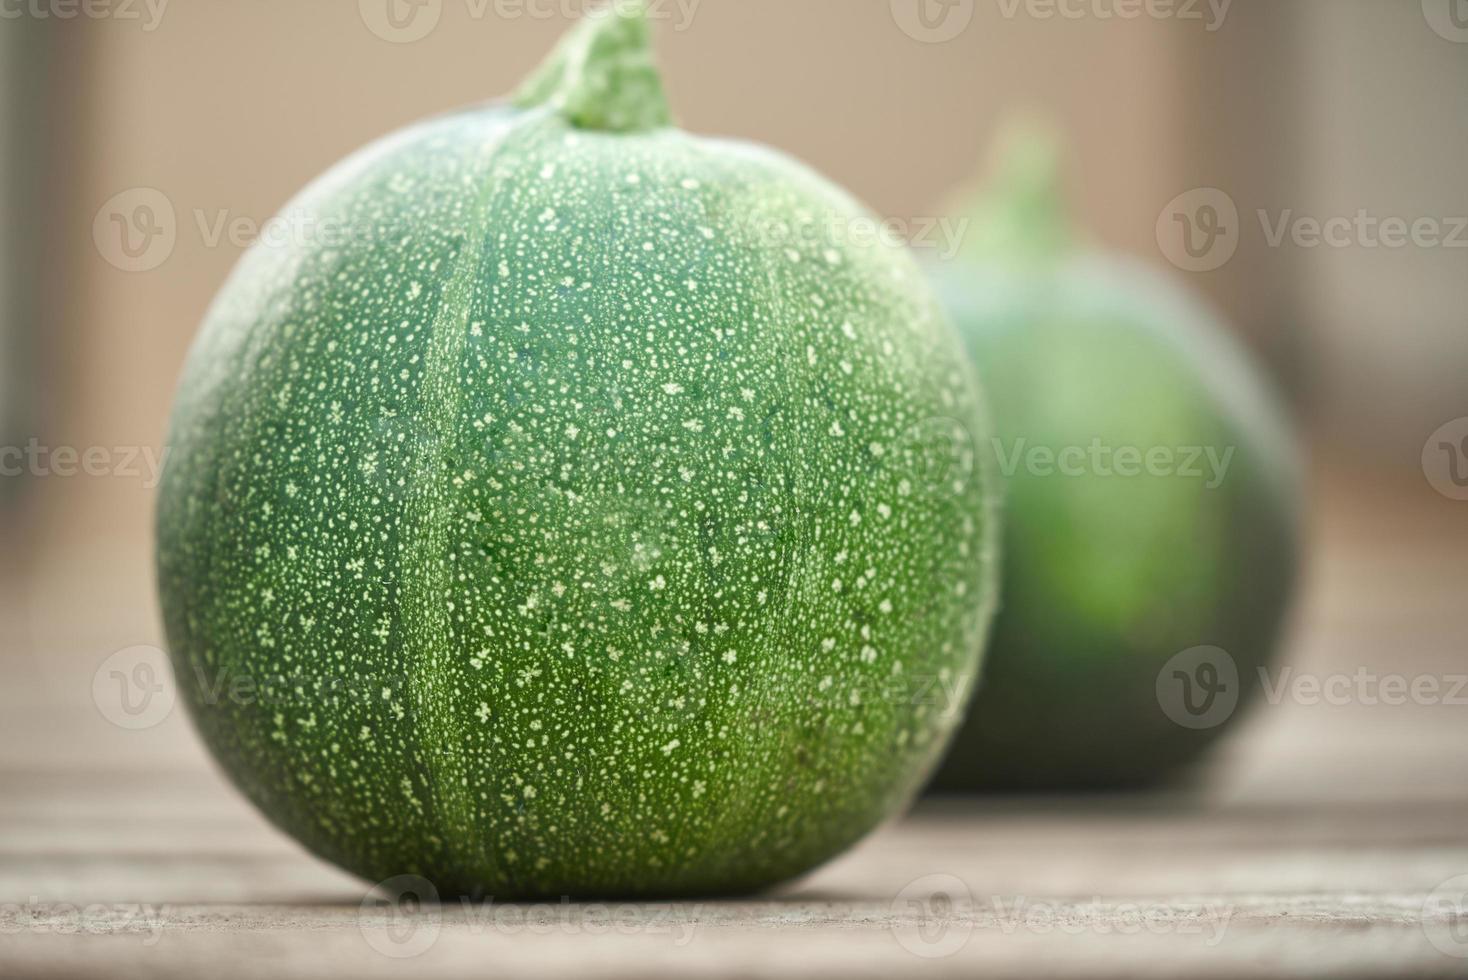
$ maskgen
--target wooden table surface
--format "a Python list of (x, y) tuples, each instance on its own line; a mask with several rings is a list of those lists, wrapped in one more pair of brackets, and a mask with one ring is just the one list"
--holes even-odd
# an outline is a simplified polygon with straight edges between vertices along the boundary
[(1448, 504), (1412, 488), (1353, 485), (1338, 474), (1316, 501), (1314, 560), (1287, 663), (1296, 676), (1433, 677), (1446, 681), (1436, 702), (1395, 705), (1359, 695), (1335, 705), (1288, 697), (1256, 705), (1195, 789), (1149, 796), (929, 802), (806, 879), (778, 893), (735, 902), (430, 906), (395, 914), (361, 883), (315, 860), (266, 825), (215, 772), (179, 711), (145, 731), (124, 731), (102, 719), (88, 692), (106, 644), (77, 657), (37, 648), (16, 662), (0, 706), (0, 977), (179, 977), (470, 976), (969, 976), (1104, 977), (1468, 976), (1468, 690), (1453, 699), (1446, 691), (1468, 668), (1461, 592), (1468, 568), (1468, 504)]

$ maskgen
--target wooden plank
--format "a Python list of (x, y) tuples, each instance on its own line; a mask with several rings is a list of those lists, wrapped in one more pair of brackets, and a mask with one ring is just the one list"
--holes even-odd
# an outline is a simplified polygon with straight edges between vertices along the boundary
[(1201, 976), (1449, 975), (1467, 965), (1434, 947), (1429, 930), (1446, 931), (1446, 919), (1422, 921), (1427, 896), (1456, 868), (1468, 869), (1468, 837), (1461, 802), (1404, 809), (1381, 803), (1337, 808), (1266, 805), (1198, 807), (1176, 799), (929, 804), (815, 875), (771, 897), (736, 902), (441, 906), (398, 935), (363, 885), (308, 858), (245, 811), (228, 814), (228, 791), (204, 778), (158, 777), (163, 796), (181, 806), (169, 817), (137, 780), (121, 781), (117, 803), (103, 813), (69, 808), (86, 790), (53, 777), (30, 775), (39, 816), (10, 807), (0, 822), (0, 959), (10, 975), (65, 976), (103, 962), (115, 976), (194, 976), (203, 968), (233, 976), (387, 975), (402, 968), (397, 954), (426, 943), (411, 967), (446, 975), (479, 975), (487, 962), (519, 974), (574, 975), (592, 966), (642, 975), (719, 975), (735, 964), (741, 971), (864, 976), (908, 971), (941, 975), (1149, 976), (1186, 970)]
[[(21, 661), (21, 682), (0, 691), (0, 977), (396, 977), (406, 970), (438, 976), (740, 976), (1361, 977), (1468, 976), (1468, 754), (1468, 708), (1455, 704), (1313, 703), (1290, 695), (1257, 704), (1190, 789), (1144, 796), (928, 802), (828, 866), (774, 894), (737, 901), (652, 904), (438, 905), (398, 917), (363, 883), (308, 856), (251, 810), (208, 760), (181, 714), (141, 733), (116, 730), (87, 700), (98, 657), (57, 655)], [(1325, 526), (1288, 666), (1315, 677), (1365, 671), (1448, 677), (1463, 673), (1459, 587), (1468, 577), (1468, 513), (1431, 504), (1406, 512), (1367, 486), (1322, 500)]]

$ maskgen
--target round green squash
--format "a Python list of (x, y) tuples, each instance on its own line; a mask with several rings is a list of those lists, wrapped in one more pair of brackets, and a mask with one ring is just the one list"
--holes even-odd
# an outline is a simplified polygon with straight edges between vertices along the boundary
[(1075, 246), (1058, 195), (1054, 141), (1032, 132), (1011, 137), (995, 188), (972, 210), (963, 255), (929, 270), (985, 384), (995, 429), (991, 453), (1003, 482), (1005, 552), (1000, 611), (968, 718), (932, 784), (936, 791), (1114, 789), (1157, 783), (1197, 756), (1239, 715), (1277, 644), (1296, 572), (1298, 481), (1293, 447), (1273, 397), (1242, 351), (1197, 300), (1140, 262), (1098, 255)]
[(623, 2), (579, 25), (514, 101), (440, 116), (375, 143), (329, 171), (287, 208), (322, 235), (254, 246), (210, 309), (181, 380), (158, 516), (158, 577), (175, 675), (204, 739), (240, 788), (273, 821), (317, 854), (371, 880), (421, 874), (447, 896), (666, 896), (748, 891), (796, 876), (839, 852), (906, 804), (926, 779), (956, 721), (991, 619), (997, 573), (988, 473), (974, 449), (987, 437), (975, 375), (920, 270), (900, 249), (840, 233), (864, 213), (845, 195), (802, 166), (761, 147), (691, 137), (671, 127), (640, 5)]

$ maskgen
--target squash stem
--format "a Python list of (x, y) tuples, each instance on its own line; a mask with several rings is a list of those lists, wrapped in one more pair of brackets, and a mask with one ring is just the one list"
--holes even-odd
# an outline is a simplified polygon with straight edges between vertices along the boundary
[(541, 106), (553, 109), (578, 128), (618, 133), (645, 131), (672, 125), (673, 121), (653, 55), (646, 0), (613, 0), (604, 7), (588, 13), (563, 39), (544, 64), (525, 83), (512, 99), (516, 105), (527, 108)]
[(1033, 121), (1013, 120), (1000, 133), (988, 186), (962, 211), (970, 222), (965, 237), (965, 253), (974, 260), (1029, 267), (1048, 265), (1072, 246), (1074, 237), (1061, 186), (1061, 161), (1060, 138), (1052, 129)]

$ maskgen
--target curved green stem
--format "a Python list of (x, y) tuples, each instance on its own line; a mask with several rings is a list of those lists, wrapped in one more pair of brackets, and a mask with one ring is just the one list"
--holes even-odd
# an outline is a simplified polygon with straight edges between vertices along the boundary
[(964, 212), (970, 222), (964, 252), (974, 259), (1020, 265), (1044, 264), (1067, 250), (1075, 240), (1061, 190), (1061, 162), (1060, 139), (1052, 129), (1032, 122), (1012, 122), (1005, 127), (997, 143), (992, 174), (985, 189)]
[(546, 62), (527, 80), (514, 97), (514, 104), (524, 107), (543, 106), (554, 109), (578, 128), (620, 133), (644, 131), (672, 125), (672, 117), (653, 57), (646, 0), (613, 0), (608, 6), (586, 15), (563, 39)]

